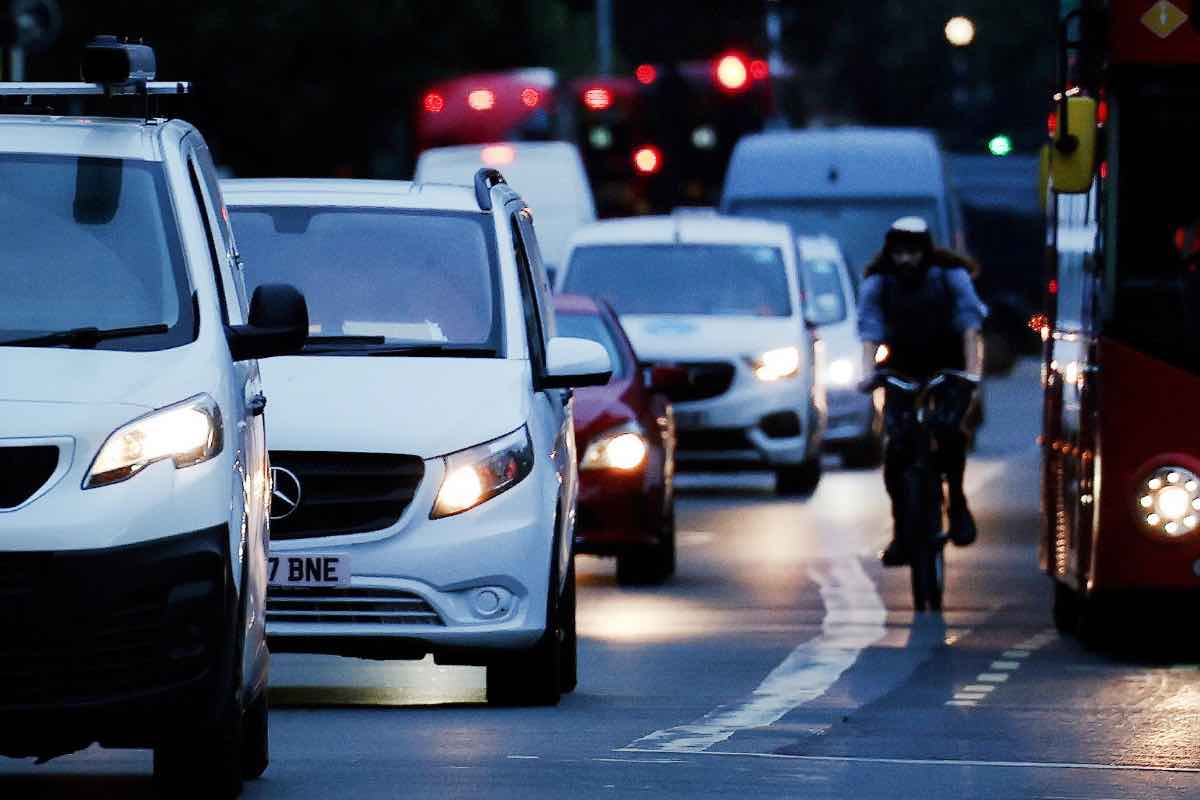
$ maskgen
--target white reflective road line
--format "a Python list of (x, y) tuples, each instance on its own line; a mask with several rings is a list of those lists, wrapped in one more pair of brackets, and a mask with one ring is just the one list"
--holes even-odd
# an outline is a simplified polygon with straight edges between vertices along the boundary
[(1021, 649), (1006, 650), (1002, 655), (1003, 658), (1008, 659), (1026, 659), (1031, 655), (1030, 651)]
[[(903, 758), (801, 755), (790, 754), (717, 751), (703, 751), (695, 754), (708, 756), (741, 757), (832, 763), (851, 763), (926, 766), (1022, 768), (1029, 769), (1065, 769), (1107, 771), (1176, 773), (1185, 774), (1200, 774), (1200, 768), (1152, 766), (1146, 765), (1081, 763), (1067, 762), (1034, 762)], [(657, 752), (629, 747), (621, 749), (625, 752)]]
[(656, 752), (702, 752), (734, 735), (739, 730), (769, 726), (797, 707), (821, 696), (856, 662), (861, 652), (885, 636), (886, 609), (875, 585), (856, 557), (844, 557), (810, 568), (810, 576), (818, 584), (825, 610), (821, 634), (799, 646), (765, 678), (751, 696), (733, 705), (719, 707), (694, 723), (657, 731), (637, 740), (621, 750)]
[(985, 683), (1003, 683), (1009, 679), (1009, 675), (1006, 673), (983, 673), (977, 676), (976, 680)]
[(973, 684), (962, 687), (960, 691), (967, 692), (971, 692), (990, 693), (996, 689), (996, 684)]
[(1017, 670), (1020, 666), (1020, 662), (1014, 661), (993, 661), (989, 668), (993, 670), (1008, 671)]

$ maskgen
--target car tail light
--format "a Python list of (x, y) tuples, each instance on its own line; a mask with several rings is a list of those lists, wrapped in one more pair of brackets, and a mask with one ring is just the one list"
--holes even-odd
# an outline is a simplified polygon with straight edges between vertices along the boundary
[(644, 175), (649, 175), (654, 174), (660, 171), (662, 166), (662, 156), (661, 152), (658, 148), (651, 145), (646, 145), (635, 150), (633, 157), (633, 162), (637, 172)]
[(426, 94), (423, 100), (423, 107), (426, 112), (433, 113), (439, 113), (445, 108), (445, 101), (443, 96), (436, 92), (431, 92)]
[(719, 87), (728, 92), (735, 93), (743, 90), (748, 86), (750, 75), (746, 60), (741, 55), (734, 53), (728, 53), (718, 58), (714, 67), (714, 77)]
[(657, 70), (652, 64), (640, 64), (635, 71), (635, 77), (638, 82), (644, 85), (651, 85), (657, 78)]

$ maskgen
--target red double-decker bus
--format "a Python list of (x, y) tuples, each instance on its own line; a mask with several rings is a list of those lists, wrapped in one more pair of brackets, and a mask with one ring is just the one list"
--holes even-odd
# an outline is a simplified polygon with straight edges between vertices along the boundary
[(1200, 596), (1200, 426), (1196, 422), (1200, 393), (1200, 0), (1076, 0), (1063, 3), (1060, 67), (1047, 165), (1048, 247), (1044, 338), (1043, 507), (1041, 566), (1055, 581), (1055, 621), (1061, 629), (1096, 635), (1111, 627), (1120, 613), (1148, 594), (1168, 596), (1171, 605)]

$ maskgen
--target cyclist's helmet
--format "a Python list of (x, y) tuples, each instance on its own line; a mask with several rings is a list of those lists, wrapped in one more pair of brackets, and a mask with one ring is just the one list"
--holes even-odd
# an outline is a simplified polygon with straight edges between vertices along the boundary
[(896, 220), (887, 232), (885, 239), (885, 249), (890, 252), (897, 247), (906, 245), (920, 250), (928, 255), (933, 252), (933, 242), (928, 223), (923, 218), (916, 216), (907, 216)]

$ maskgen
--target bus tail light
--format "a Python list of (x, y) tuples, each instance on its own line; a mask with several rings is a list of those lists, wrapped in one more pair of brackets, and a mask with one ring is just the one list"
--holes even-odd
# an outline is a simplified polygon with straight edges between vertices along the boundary
[(662, 155), (660, 150), (656, 147), (652, 145), (646, 145), (636, 149), (633, 156), (633, 162), (636, 170), (639, 174), (646, 175), (650, 175), (658, 173), (661, 169), (662, 165)]
[(1144, 481), (1138, 493), (1137, 510), (1143, 522), (1150, 530), (1172, 537), (1179, 537), (1195, 531), (1200, 524), (1200, 478), (1186, 468), (1175, 466), (1165, 466), (1157, 469)]
[(600, 111), (605, 110), (611, 107), (613, 103), (613, 99), (611, 91), (604, 87), (597, 86), (586, 89), (581, 97), (586, 107), (593, 111)]
[(429, 92), (424, 96), (422, 105), (425, 111), (431, 113), (440, 113), (445, 108), (445, 100), (443, 96), (436, 92)]
[(488, 111), (494, 108), (495, 104), (495, 93), (488, 89), (474, 89), (468, 95), (467, 102), (470, 108), (476, 111)]

